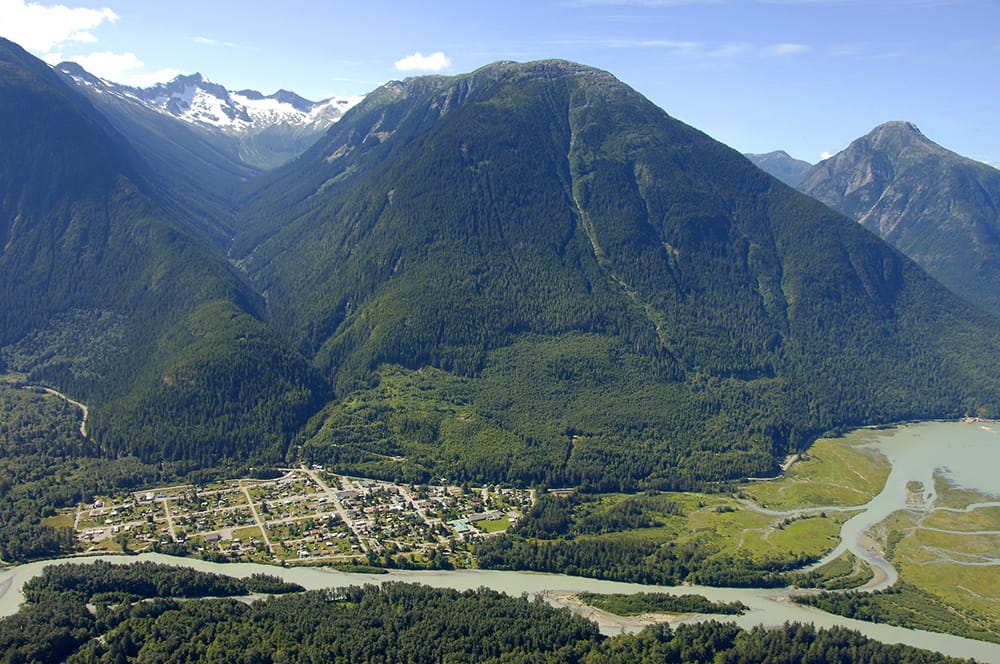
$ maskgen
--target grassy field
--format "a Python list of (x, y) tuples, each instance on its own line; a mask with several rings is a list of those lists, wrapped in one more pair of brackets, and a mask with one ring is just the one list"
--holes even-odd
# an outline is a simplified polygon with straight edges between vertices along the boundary
[(915, 512), (898, 512), (880, 526), (875, 534), (886, 544), (890, 559), (897, 568), (903, 581), (931, 594), (949, 608), (952, 621), (964, 624), (971, 633), (990, 633), (994, 640), (1000, 640), (1000, 581), (996, 561), (1000, 553), (1000, 507), (978, 507), (966, 513), (940, 509), (942, 503), (953, 509), (962, 509), (972, 504), (997, 500), (989, 496), (948, 486), (938, 479), (937, 484), (939, 498), (934, 510), (925, 516)]
[(865, 432), (857, 432), (841, 438), (819, 440), (790, 467), (785, 476), (777, 480), (758, 482), (750, 485), (742, 491), (760, 505), (775, 510), (789, 510), (812, 507), (862, 505), (879, 492), (884, 485), (890, 469), (888, 461), (878, 453), (863, 446)]
[(55, 528), (66, 527), (70, 528), (74, 527), (75, 515), (72, 511), (65, 512), (40, 520), (44, 525), (48, 525)]
[(475, 527), (480, 531), (488, 533), (502, 532), (506, 530), (510, 527), (510, 520), (506, 517), (502, 517), (501, 519), (480, 521), (475, 524)]
[[(783, 512), (835, 506), (840, 507), (864, 504), (880, 491), (890, 470), (888, 460), (864, 446), (864, 436), (851, 434), (842, 438), (818, 440), (780, 479), (747, 484), (734, 496), (686, 494), (686, 498), (670, 495), (689, 508), (685, 522), (675, 525), (675, 536), (682, 540), (692, 536), (705, 537), (720, 547), (720, 556), (748, 555), (756, 562), (804, 557), (815, 558), (822, 556), (838, 543), (841, 524), (853, 515), (853, 511), (827, 511), (779, 516), (755, 510), (753, 504), (770, 511)], [(842, 570), (827, 570), (825, 577), (829, 580), (835, 577), (846, 587), (863, 584), (867, 579), (866, 571), (852, 562)]]

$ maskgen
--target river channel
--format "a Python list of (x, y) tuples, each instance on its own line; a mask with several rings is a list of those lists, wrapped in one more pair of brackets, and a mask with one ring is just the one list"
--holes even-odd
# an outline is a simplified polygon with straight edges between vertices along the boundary
[[(690, 586), (665, 587), (606, 581), (552, 574), (482, 570), (438, 571), (396, 571), (383, 575), (350, 574), (317, 567), (279, 567), (241, 563), (220, 564), (156, 554), (133, 556), (106, 556), (102, 559), (123, 563), (144, 560), (192, 567), (201, 570), (238, 576), (262, 573), (277, 575), (311, 589), (392, 581), (403, 581), (462, 590), (486, 587), (512, 595), (542, 595), (554, 603), (564, 594), (585, 591), (604, 593), (666, 592), (677, 594), (701, 594), (714, 601), (741, 601), (751, 609), (743, 616), (693, 616), (684, 620), (718, 619), (736, 622), (742, 627), (782, 625), (786, 620), (813, 624), (819, 627), (844, 626), (886, 643), (902, 643), (947, 654), (1000, 664), (1000, 644), (849, 619), (793, 603), (788, 598), (794, 591), (787, 589), (745, 589)], [(887, 583), (897, 579), (895, 570), (879, 553), (866, 548), (863, 533), (899, 509), (930, 510), (934, 499), (934, 474), (939, 473), (959, 486), (997, 496), (997, 502), (987, 504), (1000, 506), (1000, 424), (988, 422), (933, 422), (905, 426), (890, 430), (863, 430), (850, 434), (881, 451), (893, 465), (884, 490), (864, 507), (864, 511), (843, 524), (841, 544), (828, 556), (832, 559), (847, 549), (887, 572)], [(0, 572), (0, 617), (14, 614), (23, 600), (20, 589), (26, 580), (40, 573), (44, 567), (61, 561), (46, 561), (21, 565)], [(583, 609), (579, 612), (597, 621), (606, 635), (640, 628), (639, 624)], [(923, 502), (907, 505), (907, 482), (920, 481), (924, 488)]]

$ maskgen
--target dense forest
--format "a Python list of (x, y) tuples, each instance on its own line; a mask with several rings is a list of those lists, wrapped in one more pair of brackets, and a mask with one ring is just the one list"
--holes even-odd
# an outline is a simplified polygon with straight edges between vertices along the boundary
[(69, 596), (85, 602), (101, 601), (107, 603), (157, 598), (227, 597), (257, 593), (282, 594), (305, 590), (297, 584), (284, 582), (277, 576), (257, 574), (244, 578), (201, 572), (184, 566), (171, 566), (148, 562), (117, 564), (97, 560), (90, 563), (69, 563), (47, 566), (42, 574), (27, 581), (22, 590), (26, 601), (39, 604), (52, 595)]
[(996, 321), (970, 310), (898, 254), (848, 220), (764, 175), (733, 151), (671, 118), (604, 72), (564, 62), (499, 63), (465, 76), (420, 78), (387, 85), (358, 105), (296, 162), (262, 179), (247, 199), (233, 249), (252, 282), (269, 289), (273, 324), (331, 381), (336, 397), (306, 428), (305, 457), (342, 470), (417, 481), (424, 476), (611, 490), (698, 488), (720, 480), (774, 475), (776, 458), (803, 447), (822, 432), (878, 422), (992, 412), (1000, 405), (1000, 384), (986, 359), (1000, 353)]
[(25, 375), (30, 382), (58, 388), (91, 407), (92, 434), (105, 456), (138, 455), (146, 462), (189, 461), (208, 468), (233, 459), (281, 459), (297, 428), (326, 400), (327, 387), (302, 356), (290, 349), (263, 321), (265, 301), (208, 238), (229, 231), (206, 228), (204, 218), (186, 214), (166, 182), (93, 105), (47, 65), (5, 39), (0, 41), (0, 153), (0, 327), (0, 369)]
[(706, 613), (736, 615), (741, 615), (750, 609), (739, 601), (724, 603), (711, 601), (700, 595), (677, 595), (666, 593), (602, 594), (585, 592), (578, 594), (578, 598), (587, 604), (618, 615), (638, 615), (646, 613)]
[(835, 614), (866, 621), (904, 626), (910, 628), (956, 634), (976, 639), (1000, 643), (1000, 635), (993, 625), (985, 624), (972, 613), (947, 604), (934, 594), (901, 580), (891, 588), (876, 592), (823, 592), (817, 595), (803, 595), (794, 597), (794, 601), (821, 609)]
[(55, 511), (91, 501), (95, 495), (109, 495), (125, 490), (181, 479), (196, 482), (209, 481), (222, 475), (247, 472), (241, 465), (200, 470), (191, 462), (145, 463), (133, 456), (109, 457), (91, 440), (80, 436), (79, 410), (58, 397), (0, 382), (0, 558), (10, 563), (57, 556), (75, 551), (76, 543), (71, 527), (46, 525), (43, 519), (56, 515)]
[[(180, 595), (226, 594), (232, 582), (164, 566), (143, 567), (141, 573), (120, 570), (114, 564), (94, 568), (94, 581), (83, 587), (72, 588), (76, 572), (70, 565), (34, 582), (19, 614), (0, 620), (0, 646), (4, 662), (254, 662), (348, 662), (645, 662), (946, 662), (959, 661), (905, 646), (880, 644), (847, 629), (817, 630), (811, 626), (789, 625), (773, 630), (742, 630), (734, 625), (716, 622), (648, 628), (635, 635), (604, 638), (595, 625), (565, 609), (555, 609), (540, 599), (514, 598), (486, 589), (459, 591), (396, 583), (305, 592), (246, 603), (230, 599), (173, 599)], [(118, 582), (141, 583), (141, 576), (150, 577), (142, 600), (106, 591)]]
[[(0, 373), (0, 557), (11, 563), (69, 553), (75, 548), (70, 529), (45, 521), (62, 508), (118, 491), (172, 481), (199, 481), (287, 463), (318, 463), (340, 472), (418, 483), (437, 480), (578, 488), (570, 499), (543, 496), (514, 533), (475, 545), (482, 567), (542, 570), (652, 583), (776, 586), (803, 559), (729, 560), (708, 541), (671, 542), (627, 535), (681, 509), (656, 490), (711, 489), (742, 478), (774, 475), (781, 456), (806, 446), (821, 432), (912, 418), (1000, 415), (1000, 331), (994, 319), (968, 309), (907, 260), (848, 220), (753, 169), (740, 155), (672, 118), (608, 74), (567, 62), (498, 63), (466, 76), (417, 78), (389, 84), (372, 94), (299, 160), (250, 184), (243, 195), (186, 191), (214, 180), (159, 173), (99, 111), (42, 63), (6, 40), (0, 44)], [(301, 594), (246, 604), (232, 599), (178, 600), (203, 581), (100, 568), (102, 583), (54, 571), (19, 614), (0, 623), (0, 649), (7, 661), (211, 661), (239, 653), (247, 659), (340, 659), (632, 661), (655, 659), (750, 661), (772, 651), (803, 658), (922, 659), (925, 655), (868, 642), (850, 633), (801, 627), (745, 633), (725, 624), (659, 628), (631, 638), (601, 639), (594, 626), (545, 605), (480, 591), (461, 593), (397, 586)], [(65, 402), (20, 388), (26, 383), (55, 387), (89, 405), (88, 437), (80, 435), (76, 411)], [(593, 494), (612, 491), (636, 494), (613, 510), (585, 510)]]

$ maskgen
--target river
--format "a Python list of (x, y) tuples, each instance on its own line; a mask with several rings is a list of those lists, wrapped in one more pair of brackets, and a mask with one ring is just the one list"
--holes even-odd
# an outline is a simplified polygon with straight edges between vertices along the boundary
[[(936, 497), (934, 474), (939, 474), (954, 484), (998, 497), (998, 501), (981, 503), (976, 506), (1000, 506), (1000, 422), (928, 422), (899, 427), (891, 430), (862, 430), (854, 432), (850, 436), (867, 441), (867, 446), (876, 449), (890, 460), (891, 470), (882, 491), (863, 507), (863, 511), (842, 524), (840, 544), (814, 566), (820, 566), (836, 558), (847, 549), (881, 573), (882, 581), (870, 589), (876, 590), (892, 586), (898, 579), (898, 573), (864, 535), (870, 529), (896, 511), (904, 509), (926, 514), (933, 510)], [(923, 491), (919, 501), (907, 500), (907, 484), (911, 482), (920, 482)], [(995, 558), (993, 564), (1000, 566), (1000, 562)]]
[[(221, 564), (155, 554), (135, 556), (108, 556), (103, 559), (124, 563), (140, 560), (183, 565), (206, 571), (241, 576), (258, 573), (274, 574), (310, 589), (391, 581), (404, 581), (462, 590), (487, 587), (512, 595), (543, 595), (555, 604), (564, 594), (585, 591), (601, 593), (666, 592), (677, 594), (699, 593), (714, 601), (742, 601), (751, 611), (739, 617), (695, 616), (685, 620), (723, 619), (747, 628), (757, 625), (776, 626), (788, 621), (811, 623), (819, 627), (844, 626), (886, 643), (903, 643), (952, 655), (1000, 664), (1000, 644), (849, 619), (788, 601), (792, 590), (715, 588), (694, 586), (660, 587), (550, 574), (483, 570), (439, 571), (394, 571), (386, 575), (349, 574), (316, 567), (281, 568), (263, 565), (239, 563)], [(920, 507), (906, 504), (906, 484), (911, 481), (922, 481), (925, 491), (923, 509), (929, 509), (933, 496), (935, 471), (961, 486), (1000, 496), (1000, 423), (919, 423), (885, 431), (865, 430), (853, 433), (881, 451), (894, 464), (884, 490), (864, 507), (864, 511), (844, 524), (842, 543), (830, 555), (837, 555), (846, 548), (867, 559), (888, 566), (887, 574), (896, 572), (878, 553), (865, 549), (862, 533), (897, 509)], [(45, 566), (61, 561), (45, 561), (13, 567), (0, 573), (0, 616), (13, 615), (22, 601), (20, 590), (26, 580), (40, 573)], [(637, 622), (584, 610), (584, 614), (596, 619), (605, 634), (641, 628)]]

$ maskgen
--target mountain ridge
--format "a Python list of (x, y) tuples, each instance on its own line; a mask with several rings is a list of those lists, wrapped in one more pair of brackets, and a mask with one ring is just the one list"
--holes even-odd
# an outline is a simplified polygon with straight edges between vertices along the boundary
[(813, 167), (800, 185), (801, 190), (849, 216), (914, 259), (932, 275), (971, 303), (994, 313), (1000, 313), (1000, 194), (1000, 171), (952, 152), (930, 140), (913, 123), (894, 121), (880, 125), (841, 152)]
[(313, 102), (285, 89), (268, 96), (253, 90), (231, 91), (197, 73), (178, 76), (168, 82), (142, 88), (117, 84), (90, 74), (77, 64), (64, 62), (55, 67), (90, 94), (99, 106), (109, 105), (108, 97), (115, 97), (114, 104), (131, 103), (184, 123), (216, 141), (228, 145), (242, 163), (256, 169), (272, 168), (296, 156), (351, 107), (360, 101), (360, 97), (335, 97)]
[(783, 150), (777, 150), (766, 153), (745, 153), (745, 156), (761, 169), (778, 178), (790, 186), (797, 187), (813, 165), (806, 161), (793, 158)]
[[(92, 400), (92, 433), (108, 451), (205, 467), (238, 459), (274, 463), (281, 457), (326, 464), (352, 474), (422, 482), (431, 477), (610, 490), (682, 488), (777, 472), (776, 459), (807, 444), (820, 432), (918, 417), (988, 415), (1000, 410), (1000, 388), (993, 368), (1000, 353), (1000, 333), (896, 251), (848, 219), (772, 178), (734, 151), (672, 117), (608, 73), (568, 61), (500, 62), (463, 75), (420, 77), (387, 83), (362, 100), (295, 161), (251, 180), (208, 158), (210, 145), (173, 144), (192, 135), (179, 121), (154, 122), (151, 109), (104, 104), (34, 60), (24, 66), (43, 73), (36, 88), (69, 99), (74, 123), (89, 116), (102, 130), (73, 132), (57, 141), (42, 112), (14, 112), (4, 125), (7, 200), (32, 200), (4, 214), (20, 222), (4, 231), (15, 247), (0, 263), (12, 297), (4, 310), (3, 354), (36, 380)], [(132, 183), (120, 164), (134, 164), (134, 196), (95, 194), (95, 204), (79, 208), (87, 179), (108, 172), (110, 182)], [(30, 108), (59, 110), (18, 87), (18, 65), (6, 93)], [(31, 246), (64, 246), (68, 254), (44, 263)], [(43, 162), (50, 151), (75, 150), (72, 157)], [(218, 183), (247, 187), (238, 201)], [(100, 209), (116, 209), (115, 223), (104, 223)], [(37, 218), (32, 235), (23, 233), (28, 218)]]
[(5, 366), (37, 384), (53, 385), (89, 404), (88, 430), (109, 456), (135, 454), (147, 459), (183, 459), (209, 466), (226, 459), (281, 458), (293, 428), (300, 426), (325, 388), (301, 357), (285, 347), (262, 320), (264, 301), (218, 251), (205, 229), (182, 210), (167, 210), (174, 202), (155, 170), (98, 109), (62, 76), (9, 41), (0, 40), (0, 193), (0, 283), (0, 358)]

